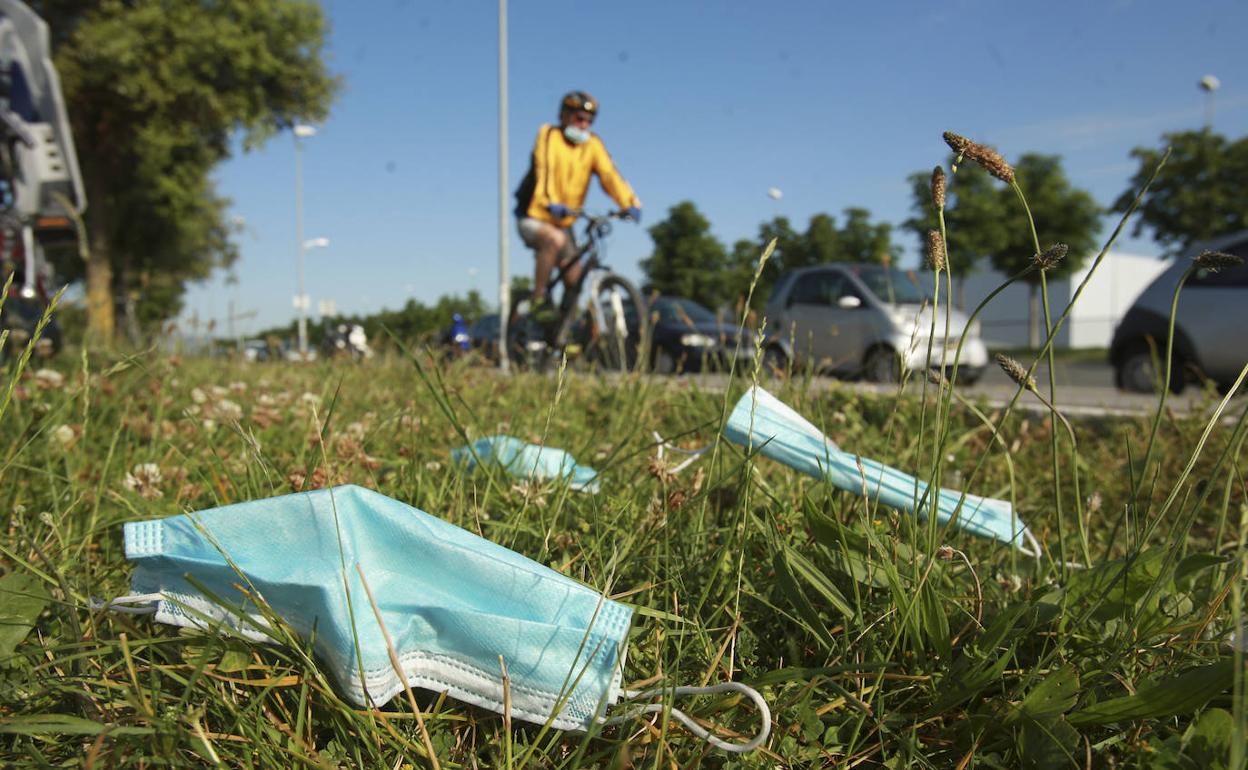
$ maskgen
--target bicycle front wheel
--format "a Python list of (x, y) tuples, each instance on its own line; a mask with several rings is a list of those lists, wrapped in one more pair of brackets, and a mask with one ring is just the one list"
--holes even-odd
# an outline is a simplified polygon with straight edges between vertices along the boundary
[(648, 304), (640, 292), (628, 279), (612, 274), (599, 281), (592, 302), (593, 328), (591, 332), (591, 360), (605, 369), (613, 371), (632, 371), (644, 360), (649, 341)]

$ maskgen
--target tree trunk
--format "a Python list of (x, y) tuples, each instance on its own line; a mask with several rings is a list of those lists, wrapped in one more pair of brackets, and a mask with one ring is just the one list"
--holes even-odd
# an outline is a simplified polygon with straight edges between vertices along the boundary
[(111, 346), (115, 328), (113, 292), (113, 274), (111, 260), (111, 244), (108, 235), (109, 225), (105, 202), (106, 192), (97, 184), (91, 188), (91, 209), (88, 213), (91, 247), (87, 260), (86, 269), (87, 339), (90, 344)]
[(1029, 284), (1029, 301), (1028, 332), (1029, 348), (1036, 351), (1040, 346), (1039, 319), (1039, 299), (1038, 288), (1036, 284)]

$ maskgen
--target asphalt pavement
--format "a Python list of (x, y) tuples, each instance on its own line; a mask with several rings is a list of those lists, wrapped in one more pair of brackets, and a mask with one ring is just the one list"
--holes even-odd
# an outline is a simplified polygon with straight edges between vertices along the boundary
[[(1113, 370), (1107, 362), (1092, 360), (1059, 361), (1055, 367), (1056, 405), (1067, 417), (1140, 416), (1155, 413), (1159, 402), (1157, 395), (1124, 392), (1115, 387)], [(995, 365), (991, 364), (975, 386), (959, 386), (959, 391), (972, 400), (981, 400), (991, 407), (1003, 406), (1014, 396), (1018, 386)], [(1166, 406), (1178, 414), (1193, 412), (1212, 414), (1221, 398), (1220, 394), (1190, 385), (1180, 394), (1168, 394)], [(814, 386), (823, 388), (846, 387), (865, 392), (894, 393), (898, 386), (836, 379), (828, 376), (813, 377)], [(715, 389), (727, 386), (727, 374), (682, 375), (694, 379), (700, 387)], [(1049, 409), (1033, 394), (1024, 391), (1015, 408), (1046, 413)], [(1240, 394), (1229, 403), (1223, 413), (1223, 421), (1234, 419), (1248, 403), (1248, 398)], [(1041, 392), (1049, 395), (1048, 365), (1041, 364), (1034, 373)], [(917, 392), (923, 387), (920, 377), (911, 377), (905, 392)], [(1031, 360), (1022, 361), (1025, 367)]]

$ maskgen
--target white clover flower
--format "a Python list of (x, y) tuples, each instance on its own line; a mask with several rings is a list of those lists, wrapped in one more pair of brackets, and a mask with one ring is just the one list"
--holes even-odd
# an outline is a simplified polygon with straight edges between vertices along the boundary
[(229, 383), (228, 388), (231, 393), (235, 395), (241, 395), (246, 393), (248, 389), (248, 385), (244, 382), (240, 381), (236, 381)]
[(69, 425), (61, 424), (52, 430), (50, 436), (50, 440), (61, 448), (67, 448), (74, 442), (77, 437), (74, 430)]
[(41, 389), (47, 390), (54, 389), (61, 389), (64, 384), (64, 376), (53, 369), (42, 368), (34, 373), (34, 379), (37, 386)]
[(228, 421), (237, 421), (241, 419), (243, 415), (243, 409), (236, 403), (227, 399), (223, 399), (216, 404), (214, 408), (214, 416), (220, 419)]
[(214, 420), (209, 418), (202, 421), (202, 427), (205, 432), (210, 433), (215, 432), (217, 428), (217, 424)]
[(162, 497), (163, 493), (159, 487), (163, 478), (159, 467), (153, 463), (136, 464), (133, 469), (127, 473), (123, 481), (123, 486), (128, 490), (135, 492), (146, 499), (154, 499)]
[(204, 404), (207, 400), (207, 396), (202, 389), (196, 387), (191, 390), (190, 394), (192, 401), (196, 404)]
[(227, 388), (218, 385), (214, 385), (210, 387), (210, 391), (213, 397), (217, 399), (223, 398), (230, 393)]

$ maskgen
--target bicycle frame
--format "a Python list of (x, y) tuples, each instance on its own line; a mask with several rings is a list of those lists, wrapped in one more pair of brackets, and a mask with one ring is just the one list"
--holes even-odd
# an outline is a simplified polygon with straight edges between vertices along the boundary
[[(565, 295), (562, 302), (563, 314), (555, 339), (556, 348), (567, 344), (567, 337), (575, 320), (581, 294), (585, 287), (589, 288), (589, 312), (596, 329), (606, 328), (607, 317), (598, 294), (603, 279), (612, 273), (598, 257), (603, 250), (602, 242), (611, 230), (611, 217), (620, 218), (618, 214), (595, 216), (578, 211), (578, 216), (586, 219), (584, 242), (578, 249), (577, 256), (566, 265), (559, 265), (552, 281), (563, 283)], [(612, 293), (610, 300), (611, 318), (614, 322), (612, 331), (619, 337), (627, 336), (623, 305), (618, 293)], [(582, 261), (584, 271), (579, 281), (573, 285), (567, 283), (563, 278), (564, 269)]]

